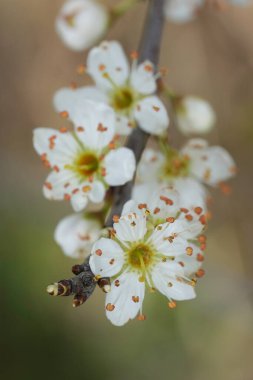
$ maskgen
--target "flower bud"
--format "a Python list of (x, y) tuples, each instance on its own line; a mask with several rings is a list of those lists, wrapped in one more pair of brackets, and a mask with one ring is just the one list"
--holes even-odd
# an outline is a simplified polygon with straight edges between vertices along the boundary
[(66, 217), (61, 220), (58, 224), (55, 231), (55, 240), (62, 249), (65, 255), (73, 258), (77, 258), (86, 257), (90, 252), (92, 246), (94, 242), (99, 237), (101, 225), (97, 220), (85, 218), (85, 216), (81, 213), (77, 213)]
[(196, 15), (197, 15), (198, 10), (203, 6), (204, 1), (202, 0), (166, 0), (164, 9), (166, 18), (170, 21), (177, 23), (185, 23), (194, 20)]
[(193, 96), (185, 96), (175, 101), (175, 108), (176, 116), (178, 127), (181, 132), (186, 135), (195, 134), (204, 134), (208, 132), (212, 129), (214, 125), (216, 120), (216, 116), (214, 111), (210, 104), (206, 101), (200, 98)]
[(109, 15), (105, 7), (95, 1), (87, 0), (70, 0), (65, 2), (56, 19), (56, 31), (66, 46), (75, 51), (81, 51), (89, 48), (101, 38), (106, 31), (109, 19)]

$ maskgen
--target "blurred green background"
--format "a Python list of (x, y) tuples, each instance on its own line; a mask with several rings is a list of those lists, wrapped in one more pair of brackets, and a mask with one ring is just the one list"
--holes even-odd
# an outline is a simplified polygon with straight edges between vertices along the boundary
[[(98, 290), (86, 304), (76, 310), (72, 308), (70, 299), (49, 297), (45, 291), (46, 285), (61, 278), (67, 278), (74, 262), (64, 256), (53, 240), (53, 231), (59, 219), (72, 211), (64, 202), (50, 202), (43, 198), (41, 189), (46, 173), (32, 147), (32, 129), (37, 126), (60, 127), (61, 121), (51, 106), (52, 95), (56, 89), (74, 80), (81, 84), (87, 79), (77, 77), (75, 70), (79, 63), (85, 63), (85, 55), (68, 51), (60, 42), (54, 31), (54, 20), (62, 1), (0, 0), (1, 96), (1, 195), (0, 199), (1, 243), (1, 328), (1, 378), (26, 380), (35, 379), (127, 379), (252, 380), (253, 314), (252, 304), (253, 288), (252, 198), (253, 122), (253, 8), (230, 8), (221, 14), (207, 9), (195, 22), (180, 26), (166, 24), (160, 64), (169, 68), (168, 81), (177, 92), (198, 94), (209, 100), (217, 110), (218, 126), (209, 136), (211, 142), (224, 145), (234, 157), (239, 167), (239, 174), (233, 182), (232, 196), (226, 197), (217, 191), (213, 192), (212, 219), (208, 232), (208, 247), (205, 267), (207, 274), (197, 288), (198, 297), (195, 301), (179, 303), (176, 310), (168, 310), (165, 298), (151, 294), (145, 300), (144, 311), (148, 319), (144, 322), (134, 321), (122, 328), (113, 327), (104, 316), (104, 295)], [(108, 34), (108, 38), (120, 39), (128, 52), (137, 48), (143, 20), (145, 7), (140, 4), (136, 10), (129, 12)]]

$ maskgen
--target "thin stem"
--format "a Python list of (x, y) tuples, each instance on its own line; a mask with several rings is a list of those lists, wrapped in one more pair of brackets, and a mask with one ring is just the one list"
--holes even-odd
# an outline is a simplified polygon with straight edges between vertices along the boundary
[(123, 15), (140, 1), (141, 0), (123, 0), (113, 7), (111, 11), (112, 21), (113, 22), (117, 19)]

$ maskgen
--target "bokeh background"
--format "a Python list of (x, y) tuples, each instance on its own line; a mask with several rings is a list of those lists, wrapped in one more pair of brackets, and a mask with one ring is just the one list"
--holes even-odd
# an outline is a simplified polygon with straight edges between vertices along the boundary
[[(212, 219), (208, 232), (208, 247), (205, 268), (208, 273), (197, 288), (198, 297), (194, 301), (180, 303), (175, 311), (168, 310), (165, 298), (151, 294), (146, 299), (144, 309), (148, 319), (144, 322), (134, 321), (122, 328), (113, 327), (104, 316), (104, 296), (98, 289), (88, 303), (74, 310), (70, 299), (49, 297), (45, 291), (46, 285), (61, 278), (67, 278), (74, 262), (64, 256), (53, 240), (53, 231), (59, 219), (72, 211), (64, 202), (50, 202), (43, 198), (41, 189), (46, 173), (32, 147), (32, 129), (37, 126), (59, 127), (62, 121), (54, 112), (51, 101), (54, 91), (74, 80), (81, 84), (88, 80), (75, 74), (78, 63), (85, 63), (85, 55), (68, 51), (59, 40), (54, 31), (54, 21), (62, 0), (0, 0), (0, 13), (1, 148), (0, 155), (1, 177), (0, 217), (1, 231), (1, 350), (1, 378), (26, 380), (63, 379), (131, 379), (252, 380), (253, 376), (253, 297), (252, 191), (253, 137), (253, 7), (231, 8), (222, 13), (206, 10), (194, 22), (180, 26), (166, 23), (162, 48), (161, 65), (168, 67), (168, 82), (177, 92), (196, 94), (210, 100), (218, 114), (218, 127), (209, 135), (210, 142), (221, 144), (231, 152), (239, 167), (238, 177), (232, 182), (233, 193), (227, 198), (218, 191), (213, 192)], [(145, 5), (140, 5), (114, 26), (107, 37), (119, 39), (128, 52), (137, 48), (144, 18)]]

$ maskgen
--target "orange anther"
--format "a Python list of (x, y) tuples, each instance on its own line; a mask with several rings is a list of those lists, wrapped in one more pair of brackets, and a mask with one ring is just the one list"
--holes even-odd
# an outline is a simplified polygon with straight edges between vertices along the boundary
[(101, 124), (100, 122), (97, 127), (97, 130), (101, 132), (104, 132), (108, 130), (108, 128), (103, 126), (102, 122)]
[(67, 133), (68, 131), (69, 130), (65, 127), (62, 127), (58, 130), (62, 133)]
[(83, 75), (85, 73), (86, 69), (85, 65), (81, 64), (77, 67), (77, 70), (76, 70), (79, 75)]
[(169, 303), (168, 301), (168, 307), (171, 309), (177, 308), (175, 307), (177, 306), (175, 301), (170, 301)]
[(109, 302), (106, 306), (106, 310), (111, 312), (112, 311), (115, 309), (115, 305), (114, 305), (110, 303)]
[(55, 172), (59, 172), (60, 170), (58, 166), (56, 164), (55, 166), (54, 164), (53, 169)]
[(206, 217), (205, 215), (201, 215), (199, 219), (199, 220), (202, 225), (206, 225), (207, 222)]
[(113, 215), (113, 221), (114, 223), (118, 223), (120, 218), (118, 215)]
[(172, 200), (165, 196), (160, 196), (160, 200), (164, 201), (166, 204), (167, 205), (173, 205), (174, 202)]
[(204, 261), (204, 256), (200, 253), (198, 253), (197, 256), (197, 261), (202, 262)]
[(195, 206), (194, 211), (197, 215), (200, 215), (202, 213), (203, 209), (200, 207), (196, 207)]
[(104, 64), (100, 64), (99, 67), (98, 65), (99, 71), (104, 71), (106, 67)]
[(196, 277), (199, 278), (203, 277), (205, 274), (205, 273), (204, 269), (199, 269), (196, 273)]
[(140, 204), (142, 203), (138, 204), (138, 208), (141, 210), (142, 209), (147, 208), (147, 204), (145, 203)]
[(69, 117), (69, 113), (66, 111), (62, 111), (58, 114), (63, 118), (68, 118)]
[(139, 321), (143, 321), (146, 320), (146, 316), (142, 314), (139, 314), (137, 317), (137, 318)]
[(45, 182), (44, 185), (48, 190), (52, 190), (53, 188), (52, 184), (49, 182)]

